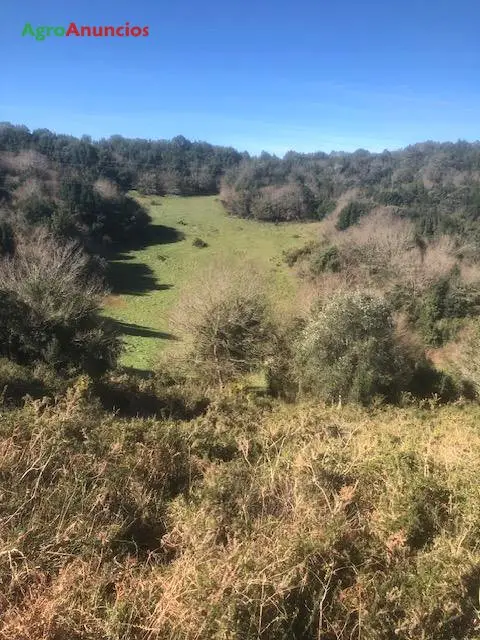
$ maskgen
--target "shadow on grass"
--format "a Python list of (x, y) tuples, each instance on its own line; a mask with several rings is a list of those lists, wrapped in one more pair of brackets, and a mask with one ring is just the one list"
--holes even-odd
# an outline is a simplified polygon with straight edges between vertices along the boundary
[(179, 339), (171, 333), (155, 330), (145, 326), (110, 319), (111, 326), (119, 333), (125, 335), (129, 335), (143, 337), (149, 337), (175, 341)]
[(107, 271), (107, 278), (112, 290), (112, 293), (118, 295), (122, 294), (137, 295), (143, 295), (151, 291), (160, 290), (169, 290), (173, 285), (169, 284), (159, 284), (152, 269), (147, 264), (141, 263), (134, 263), (127, 261), (113, 261), (108, 264)]
[(184, 239), (186, 235), (174, 228), (161, 225), (148, 225), (142, 233), (134, 236), (128, 244), (119, 244), (112, 248), (105, 257), (108, 259), (107, 278), (114, 294), (143, 295), (151, 291), (169, 289), (173, 285), (165, 284), (158, 284), (153, 270), (146, 263), (133, 262), (134, 257), (127, 252), (141, 250), (151, 246), (175, 243)]
[(117, 244), (117, 252), (124, 252), (134, 250), (141, 250), (152, 246), (164, 244), (169, 244), (181, 241), (185, 239), (185, 234), (175, 228), (156, 224), (150, 224), (141, 232), (132, 237), (127, 243)]

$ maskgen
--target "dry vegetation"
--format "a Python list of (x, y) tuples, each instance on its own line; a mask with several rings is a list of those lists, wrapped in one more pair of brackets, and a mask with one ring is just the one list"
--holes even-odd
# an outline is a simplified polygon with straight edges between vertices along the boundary
[(216, 260), (198, 275), (194, 283), (186, 287), (172, 316), (172, 322), (181, 337), (181, 341), (175, 344), (161, 358), (157, 368), (171, 370), (173, 360), (186, 376), (193, 377), (200, 386), (217, 388), (243, 374), (257, 371), (262, 365), (269, 352), (273, 332), (272, 311), (267, 296), (266, 278), (259, 273), (254, 264), (229, 264), (222, 260)]
[[(58, 317), (72, 321), (82, 316), (92, 308), (98, 308), (107, 292), (101, 278), (92, 271), (90, 256), (84, 253), (79, 243), (72, 241), (60, 242), (44, 228), (38, 228), (34, 236), (25, 232), (15, 237), (15, 255), (0, 258), (0, 290), (15, 294), (19, 300), (43, 315), (46, 320)], [(82, 296), (78, 296), (79, 283), (82, 283)]]
[[(413, 224), (409, 221), (395, 216), (389, 208), (379, 208), (345, 231), (337, 231), (329, 219), (323, 223), (320, 235), (322, 243), (338, 247), (341, 265), (338, 273), (328, 274), (327, 280), (333, 283), (343, 284), (349, 287), (373, 287), (381, 291), (396, 281), (412, 285), (416, 291), (420, 291), (437, 279), (450, 273), (462, 255), (469, 256), (469, 246), (459, 246), (451, 236), (440, 236), (430, 241), (417, 240)], [(471, 261), (461, 265), (463, 278), (468, 282), (480, 282), (480, 267)]]
[(262, 407), (253, 402), (222, 395), (203, 416), (187, 422), (123, 420), (96, 409), (84, 378), (55, 404), (28, 402), (24, 409), (3, 413), (0, 424), (1, 531), (0, 568), (1, 640), (152, 640), (345, 639), (383, 640), (387, 638), (442, 640), (480, 638), (479, 598), (480, 574), (479, 408), (470, 406), (364, 409), (301, 405), (293, 407), (269, 403)]
[[(424, 295), (430, 288), (443, 279), (449, 279), (454, 273), (457, 285), (478, 289), (480, 285), (480, 265), (477, 260), (475, 248), (450, 236), (439, 236), (428, 241), (418, 236), (412, 223), (395, 215), (389, 207), (378, 208), (344, 231), (338, 231), (335, 227), (335, 216), (322, 222), (319, 238), (311, 243), (295, 262), (300, 281), (297, 299), (298, 308), (307, 313), (312, 304), (319, 299), (327, 301), (338, 292), (356, 290), (384, 296), (398, 286), (408, 292), (412, 301)], [(314, 260), (318, 254), (322, 257), (328, 250), (333, 251), (335, 265), (320, 264)]]

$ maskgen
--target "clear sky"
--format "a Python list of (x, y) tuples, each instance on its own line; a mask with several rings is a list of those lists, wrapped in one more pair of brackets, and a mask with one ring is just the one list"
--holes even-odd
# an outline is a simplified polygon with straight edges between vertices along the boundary
[[(179, 134), (256, 153), (265, 150), (282, 155), (286, 150), (315, 151), (397, 148), (420, 140), (477, 140), (480, 136), (480, 0), (80, 0), (1, 0), (0, 49), (3, 64), (0, 85), (0, 119), (77, 135), (85, 133), (97, 138), (117, 133), (130, 137), (169, 138)], [(81, 38), (52, 36), (40, 42), (21, 34), (26, 22), (36, 26), (67, 26), (71, 21), (86, 25), (149, 25), (150, 37)]]

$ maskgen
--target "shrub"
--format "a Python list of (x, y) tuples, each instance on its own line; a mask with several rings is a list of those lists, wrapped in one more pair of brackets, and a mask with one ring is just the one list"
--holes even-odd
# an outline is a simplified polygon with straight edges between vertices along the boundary
[(315, 216), (318, 220), (322, 220), (324, 218), (334, 210), (336, 206), (336, 202), (333, 200), (326, 199), (320, 201), (317, 206), (315, 212)]
[(56, 210), (56, 205), (53, 201), (41, 196), (32, 195), (20, 203), (19, 207), (27, 223), (34, 225), (35, 224), (48, 224), (53, 215)]
[(415, 365), (412, 376), (407, 389), (409, 393), (418, 398), (436, 398), (442, 402), (451, 402), (463, 397), (472, 400), (476, 398), (476, 391), (472, 382), (458, 375), (454, 376), (449, 373), (435, 369), (433, 365), (425, 358), (418, 361)]
[(298, 391), (298, 384), (295, 378), (293, 366), (295, 350), (295, 346), (300, 333), (304, 327), (304, 321), (300, 319), (296, 319), (282, 331), (277, 329), (273, 348), (272, 352), (266, 363), (266, 381), (268, 391), (272, 396), (282, 398), (287, 401), (295, 401)]
[(53, 375), (49, 376), (45, 371), (34, 370), (30, 367), (22, 366), (5, 358), (0, 358), (0, 404), (10, 405), (15, 404), (21, 404), (23, 399), (27, 394), (34, 398), (39, 398), (51, 395), (61, 389), (61, 385), (60, 380), (56, 379)]
[(253, 217), (260, 220), (271, 221), (287, 221), (304, 218), (308, 215), (307, 204), (304, 194), (298, 185), (290, 184), (280, 187), (271, 186), (261, 189), (251, 203), (250, 209)]
[(120, 350), (120, 341), (99, 314), (101, 304), (106, 292), (99, 279), (90, 273), (90, 261), (78, 245), (72, 242), (61, 244), (45, 231), (39, 230), (32, 238), (19, 237), (14, 256), (4, 257), (0, 264), (0, 354), (22, 364), (45, 362), (58, 370), (84, 371), (93, 375), (102, 372), (114, 365)]
[(310, 255), (319, 247), (319, 243), (316, 241), (312, 241), (302, 246), (288, 250), (285, 250), (283, 254), (285, 263), (290, 267), (294, 266), (298, 261)]
[(364, 294), (339, 294), (321, 310), (314, 314), (301, 334), (296, 355), (296, 368), (301, 391), (329, 401), (345, 400), (367, 403), (376, 395), (382, 395), (391, 400), (395, 399), (408, 382), (410, 371), (408, 360), (395, 338), (393, 319), (388, 305), (381, 299)]
[(340, 231), (344, 230), (358, 222), (363, 215), (367, 214), (369, 209), (367, 204), (357, 201), (352, 201), (345, 206), (340, 212), (336, 227)]
[(192, 243), (193, 246), (199, 248), (204, 248), (208, 246), (208, 243), (207, 243), (203, 240), (202, 239), (197, 237), (197, 238), (194, 239)]
[(310, 270), (313, 275), (319, 275), (327, 271), (334, 272), (334, 273), (340, 271), (341, 267), (340, 256), (338, 248), (335, 246), (330, 246), (325, 248), (318, 253), (314, 255), (310, 261)]
[(478, 313), (480, 299), (478, 285), (466, 285), (460, 282), (453, 273), (448, 276), (438, 279), (427, 289), (411, 310), (411, 314), (426, 342), (432, 346), (438, 346), (455, 337), (461, 325), (461, 319)]
[(202, 283), (196, 283), (196, 289), (184, 300), (178, 320), (190, 343), (189, 362), (188, 369), (204, 381), (222, 385), (228, 380), (254, 370), (259, 367), (268, 353), (272, 339), (273, 329), (270, 321), (268, 305), (255, 277), (249, 273), (226, 274), (220, 270)]
[(250, 372), (259, 365), (265, 352), (265, 345), (271, 335), (268, 329), (267, 311), (265, 304), (259, 299), (246, 297), (241, 294), (218, 302), (211, 307), (203, 319), (197, 324), (195, 358), (196, 364), (211, 365), (215, 376), (221, 382), (242, 373)]

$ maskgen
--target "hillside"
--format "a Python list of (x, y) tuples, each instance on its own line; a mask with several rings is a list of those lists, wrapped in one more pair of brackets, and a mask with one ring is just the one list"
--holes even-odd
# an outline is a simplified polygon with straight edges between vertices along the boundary
[(346, 210), (340, 218), (341, 227), (346, 228), (377, 206), (392, 206), (397, 217), (410, 219), (415, 225), (418, 234), (429, 238), (441, 232), (478, 241), (478, 220), (480, 213), (479, 181), (480, 159), (480, 144), (461, 141), (454, 143), (440, 143), (431, 141), (408, 146), (403, 149), (373, 153), (360, 149), (352, 153), (321, 153), (301, 154), (291, 151), (281, 158), (265, 154), (246, 160), (227, 171), (223, 180), (221, 198), (228, 210), (236, 215), (274, 221), (283, 221), (297, 219), (322, 219), (329, 214), (347, 192), (356, 190), (355, 210)]
[(0, 432), (2, 546), (0, 556), (0, 639), (11, 640), (342, 640), (361, 637), (365, 640), (480, 640), (479, 408), (460, 404), (441, 408), (428, 403), (421, 408), (335, 409), (312, 405), (287, 406), (219, 395), (205, 415), (189, 421), (124, 420), (99, 411), (84, 379), (54, 406), (30, 402), (21, 410), (2, 413)]

